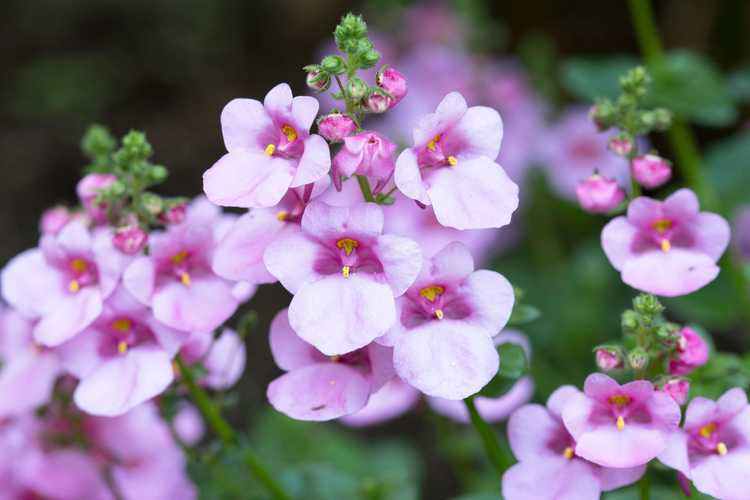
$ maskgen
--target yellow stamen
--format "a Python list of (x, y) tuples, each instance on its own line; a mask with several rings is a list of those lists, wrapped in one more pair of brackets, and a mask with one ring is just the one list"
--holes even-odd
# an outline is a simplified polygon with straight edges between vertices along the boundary
[(343, 249), (347, 256), (351, 255), (352, 251), (359, 246), (358, 241), (349, 238), (345, 238), (337, 241), (336, 245), (339, 249)]
[(716, 450), (719, 455), (726, 455), (728, 451), (728, 449), (725, 443), (723, 442), (719, 442), (716, 447)]
[(566, 447), (563, 453), (564, 458), (568, 459), (568, 460), (572, 459), (574, 455), (574, 451), (572, 447)]
[(423, 288), (419, 291), (419, 295), (431, 302), (434, 302), (436, 298), (444, 293), (444, 287), (437, 285), (432, 286)]
[(181, 273), (180, 278), (181, 283), (185, 286), (190, 286), (191, 284), (191, 279), (190, 275), (186, 272), (182, 272), (184, 273)]
[(707, 439), (711, 437), (714, 432), (716, 431), (717, 427), (715, 423), (711, 422), (711, 423), (707, 424), (700, 428), (699, 432), (702, 437)]
[(435, 315), (438, 320), (442, 320), (444, 318), (444, 314), (443, 310), (439, 309), (438, 309), (436, 310), (435, 311)]
[(434, 152), (436, 150), (437, 144), (440, 140), (441, 138), (440, 134), (437, 134), (429, 143), (428, 141), (427, 147), (430, 151)]
[(120, 354), (124, 354), (127, 352), (128, 348), (128, 346), (127, 342), (123, 341), (120, 341), (117, 346), (118, 351)]
[(454, 155), (453, 157), (452, 155), (447, 157), (447, 160), (450, 166), (455, 166), (458, 164), (458, 160)]
[(668, 230), (672, 228), (673, 222), (669, 219), (659, 219), (652, 223), (652, 228), (660, 234), (662, 234)]
[(78, 280), (72, 280), (69, 284), (69, 290), (74, 293), (78, 292), (80, 289), (80, 284)]
[(124, 333), (129, 332), (132, 326), (132, 322), (128, 319), (124, 318), (120, 318), (113, 321), (111, 324), (112, 329), (116, 331)]
[(340, 360), (341, 356), (339, 355), (331, 355), (333, 356), (329, 356), (329, 360), (334, 363), (338, 362)]
[(617, 429), (621, 431), (625, 426), (625, 422), (623, 417), (618, 415), (616, 423)]
[(609, 397), (609, 402), (619, 407), (623, 407), (631, 402), (630, 396), (622, 394), (618, 395), (614, 395)]
[(274, 144), (269, 143), (264, 150), (264, 154), (267, 156), (271, 156), (274, 154), (276, 147)]
[(78, 273), (82, 273), (86, 271), (88, 267), (88, 263), (83, 259), (77, 258), (70, 261), (70, 267), (74, 272)]
[(295, 129), (289, 125), (284, 125), (281, 130), (282, 132), (286, 137), (288, 142), (292, 142), (296, 140), (298, 136), (298, 135)]
[(662, 251), (665, 252), (669, 252), (671, 248), (671, 244), (669, 240), (665, 238), (661, 240), (660, 245)]
[(173, 257), (170, 257), (171, 262), (175, 265), (179, 265), (183, 263), (188, 257), (189, 255), (187, 251), (181, 251), (171, 256)]
[(345, 278), (349, 278), (350, 274), (350, 266), (343, 266), (342, 269), (342, 274)]
[(288, 215), (288, 213), (289, 212), (281, 210), (283, 211), (279, 211), (276, 215), (277, 220), (281, 222), (283, 222), (287, 219)]

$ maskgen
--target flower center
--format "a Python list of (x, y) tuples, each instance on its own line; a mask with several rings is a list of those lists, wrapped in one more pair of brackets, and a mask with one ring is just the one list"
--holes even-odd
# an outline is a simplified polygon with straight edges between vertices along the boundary
[(349, 238), (344, 238), (337, 241), (336, 246), (340, 249), (344, 250), (346, 256), (350, 256), (355, 248), (359, 247), (359, 241)]
[(125, 333), (129, 332), (132, 326), (131, 320), (124, 318), (114, 320), (111, 324), (111, 328), (116, 331), (121, 333)]
[(717, 429), (717, 425), (713, 422), (710, 423), (705, 425), (699, 429), (699, 433), (703, 438), (708, 439), (715, 433)]
[(298, 135), (295, 129), (289, 125), (287, 124), (282, 127), (281, 132), (285, 135), (288, 142), (293, 142), (297, 139)]
[(85, 260), (80, 258), (76, 258), (71, 261), (70, 266), (71, 270), (79, 274), (85, 272), (88, 268), (88, 264)]
[(664, 234), (668, 230), (672, 228), (673, 222), (669, 219), (663, 218), (655, 221), (650, 225), (656, 232), (660, 234)]
[(425, 287), (419, 290), (419, 295), (431, 304), (427, 308), (432, 310), (432, 312), (438, 320), (442, 320), (444, 317), (444, 312), (442, 308), (442, 296), (445, 292), (445, 287), (438, 285), (433, 285), (431, 286)]
[(431, 151), (431, 152), (435, 152), (437, 148), (437, 145), (441, 139), (441, 135), (437, 134), (432, 140), (428, 142), (427, 147), (427, 149)]
[(69, 268), (75, 276), (68, 284), (68, 288), (70, 292), (75, 293), (79, 291), (84, 284), (91, 282), (92, 275), (91, 274), (92, 271), (90, 263), (86, 260), (82, 258), (74, 258), (69, 263)]
[(614, 395), (609, 397), (609, 402), (615, 405), (619, 409), (629, 404), (632, 400), (630, 396), (623, 394)]
[(190, 286), (191, 282), (191, 275), (187, 272), (185, 264), (190, 256), (190, 252), (182, 250), (178, 252), (170, 257), (171, 262), (177, 269), (180, 281), (184, 286)]

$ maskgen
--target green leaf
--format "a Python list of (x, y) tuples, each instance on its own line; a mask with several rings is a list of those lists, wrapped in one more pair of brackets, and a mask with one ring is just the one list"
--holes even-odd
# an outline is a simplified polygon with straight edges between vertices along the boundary
[(500, 367), (498, 372), (493, 379), (478, 393), (482, 396), (495, 398), (501, 396), (510, 390), (517, 380), (528, 372), (528, 363), (525, 352), (521, 346), (517, 344), (509, 342), (498, 345), (497, 350), (500, 357)]
[(737, 101), (744, 102), (750, 101), (750, 66), (746, 66), (734, 71), (728, 76), (728, 83), (731, 94)]
[(647, 101), (652, 105), (665, 107), (677, 114), (697, 123), (708, 126), (724, 126), (732, 124), (737, 118), (736, 104), (727, 84), (713, 63), (700, 55), (687, 51), (675, 51), (668, 54), (664, 61), (648, 66), (653, 80)]
[(733, 207), (750, 202), (750, 164), (750, 132), (745, 131), (713, 144), (707, 149), (705, 159), (705, 166), (712, 184), (717, 191), (727, 214), (732, 212)]
[(531, 305), (515, 303), (510, 318), (508, 322), (508, 326), (516, 326), (525, 324), (533, 321), (540, 317), (541, 313), (537, 307)]
[(575, 57), (568, 59), (563, 63), (561, 77), (564, 88), (574, 96), (587, 101), (591, 101), (598, 98), (616, 98), (620, 93), (619, 78), (628, 71), (640, 63), (638, 59), (628, 55), (616, 55), (605, 58), (597, 58)]
[(732, 297), (735, 292), (731, 282), (725, 273), (720, 273), (717, 279), (698, 291), (681, 297), (663, 299), (665, 305), (670, 313), (681, 318), (685, 318), (700, 324), (710, 330), (726, 330), (739, 322), (741, 311), (736, 301), (727, 300), (727, 297)]

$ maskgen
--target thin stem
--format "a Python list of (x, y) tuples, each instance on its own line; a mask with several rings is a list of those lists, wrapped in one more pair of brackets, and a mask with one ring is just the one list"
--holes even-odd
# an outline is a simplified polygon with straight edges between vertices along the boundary
[[(192, 369), (177, 355), (175, 361), (183, 381), (193, 402), (199, 410), (208, 424), (226, 447), (237, 445), (237, 439), (231, 427), (211, 400), (203, 388), (197, 384)], [(244, 460), (253, 475), (267, 490), (275, 500), (290, 500), (290, 498), (272, 477), (268, 471), (263, 467), (258, 458), (249, 448), (243, 445)]]
[(359, 186), (364, 198), (368, 202), (375, 202), (375, 199), (372, 193), (367, 177), (362, 175), (356, 175)]
[(508, 468), (509, 464), (497, 438), (495, 432), (479, 413), (474, 402), (474, 395), (463, 400), (463, 401), (470, 415), (471, 423), (479, 435), (482, 441), (487, 455), (490, 461), (500, 475)]
[(660, 60), (663, 56), (663, 48), (659, 37), (651, 7), (650, 0), (629, 0), (630, 9), (637, 37), (638, 43), (646, 61), (650, 63)]
[(645, 471), (639, 482), (639, 494), (640, 500), (650, 500), (650, 481), (649, 470), (647, 467)]

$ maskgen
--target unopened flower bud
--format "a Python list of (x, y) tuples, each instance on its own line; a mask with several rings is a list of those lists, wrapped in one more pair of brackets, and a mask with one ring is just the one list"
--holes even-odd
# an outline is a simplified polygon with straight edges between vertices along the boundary
[(123, 226), (117, 229), (113, 237), (113, 245), (122, 252), (128, 255), (133, 255), (139, 252), (144, 246), (148, 237), (147, 233), (140, 227), (136, 224)]
[(166, 167), (159, 165), (154, 165), (149, 168), (148, 173), (149, 178), (154, 182), (158, 183), (164, 181), (168, 176), (168, 171)]
[(379, 71), (376, 77), (376, 85), (389, 93), (392, 98), (390, 105), (391, 107), (396, 105), (407, 93), (408, 89), (407, 81), (401, 73), (394, 69), (389, 67), (385, 67)]
[(638, 327), (639, 323), (639, 315), (635, 311), (631, 310), (627, 310), (622, 314), (621, 321), (621, 327), (626, 333), (634, 331)]
[(662, 385), (660, 389), (671, 397), (678, 405), (682, 406), (687, 402), (690, 386), (689, 381), (681, 378), (673, 378), (668, 380)]
[(633, 305), (636, 312), (643, 315), (652, 316), (659, 314), (664, 311), (664, 307), (654, 295), (642, 293), (633, 299)]
[(164, 212), (163, 217), (164, 222), (171, 224), (179, 224), (184, 221), (187, 211), (186, 205), (182, 202), (181, 204), (175, 205), (169, 208)]
[(141, 195), (141, 206), (149, 213), (154, 216), (156, 216), (162, 212), (164, 204), (162, 198), (154, 193), (146, 192)]
[(324, 57), (320, 65), (324, 72), (331, 74), (337, 75), (341, 74), (346, 71), (346, 65), (342, 57), (337, 55), (330, 55), (325, 57)]
[(308, 87), (318, 92), (322, 92), (326, 90), (330, 87), (331, 81), (330, 75), (324, 72), (319, 69), (313, 69), (307, 72), (306, 82)]
[(45, 210), (40, 219), (40, 232), (44, 235), (55, 235), (71, 220), (72, 215), (68, 208), (58, 205)]
[(388, 110), (391, 106), (393, 102), (391, 98), (384, 94), (376, 91), (371, 93), (366, 100), (366, 104), (369, 110), (373, 113), (382, 113)]
[(670, 360), (669, 367), (669, 373), (675, 375), (685, 375), (697, 368), (703, 365), (708, 361), (709, 353), (708, 345), (698, 333), (690, 327), (683, 327), (679, 333), (676, 351), (676, 358)]
[(633, 148), (633, 141), (628, 137), (624, 135), (617, 135), (619, 136), (613, 137), (609, 140), (608, 147), (611, 152), (619, 156), (625, 156), (629, 155)]
[(597, 103), (590, 108), (589, 115), (599, 131), (603, 131), (610, 128), (614, 119), (615, 113), (614, 107), (610, 101), (602, 101)]
[(109, 174), (90, 174), (83, 177), (79, 182), (77, 186), (77, 193), (80, 201), (86, 212), (96, 223), (101, 224), (107, 221), (107, 203), (97, 202), (97, 197), (100, 193), (113, 187), (117, 182), (117, 176)]
[(672, 169), (670, 163), (666, 160), (657, 155), (647, 154), (635, 158), (632, 162), (632, 174), (636, 181), (644, 187), (648, 189), (656, 188), (668, 182), (672, 174)]
[(628, 364), (632, 369), (637, 370), (642, 370), (647, 366), (649, 362), (649, 358), (648, 354), (644, 349), (640, 347), (636, 347), (628, 353)]
[(318, 132), (326, 139), (331, 142), (338, 142), (349, 136), (355, 132), (357, 128), (355, 121), (348, 115), (337, 112), (332, 112), (322, 117), (318, 122)]
[(359, 100), (363, 98), (367, 94), (368, 88), (367, 84), (361, 79), (357, 77), (352, 77), (347, 84), (347, 92), (350, 98), (354, 100)]
[(333, 159), (332, 174), (334, 184), (339, 191), (342, 189), (342, 177), (350, 177), (354, 175), (363, 175), (377, 180), (378, 182), (374, 189), (375, 194), (386, 184), (393, 174), (395, 167), (393, 156), (397, 146), (386, 137), (371, 131), (366, 131), (359, 134), (345, 138), (343, 147)]
[(377, 64), (381, 57), (380, 53), (374, 49), (370, 49), (362, 53), (360, 57), (361, 65), (362, 68), (370, 68)]
[(610, 179), (603, 177), (598, 174), (594, 174), (587, 179), (579, 184), (576, 188), (576, 195), (580, 205), (583, 209), (590, 213), (603, 214), (608, 212), (617, 207), (625, 199), (626, 193), (618, 184), (615, 180)]
[(639, 118), (642, 126), (649, 130), (663, 131), (667, 129), (671, 126), (672, 119), (672, 115), (669, 110), (662, 108), (658, 108), (653, 110), (640, 112)]
[(600, 370), (606, 372), (621, 368), (623, 367), (623, 362), (619, 354), (616, 350), (608, 348), (597, 348), (595, 354), (596, 364)]

